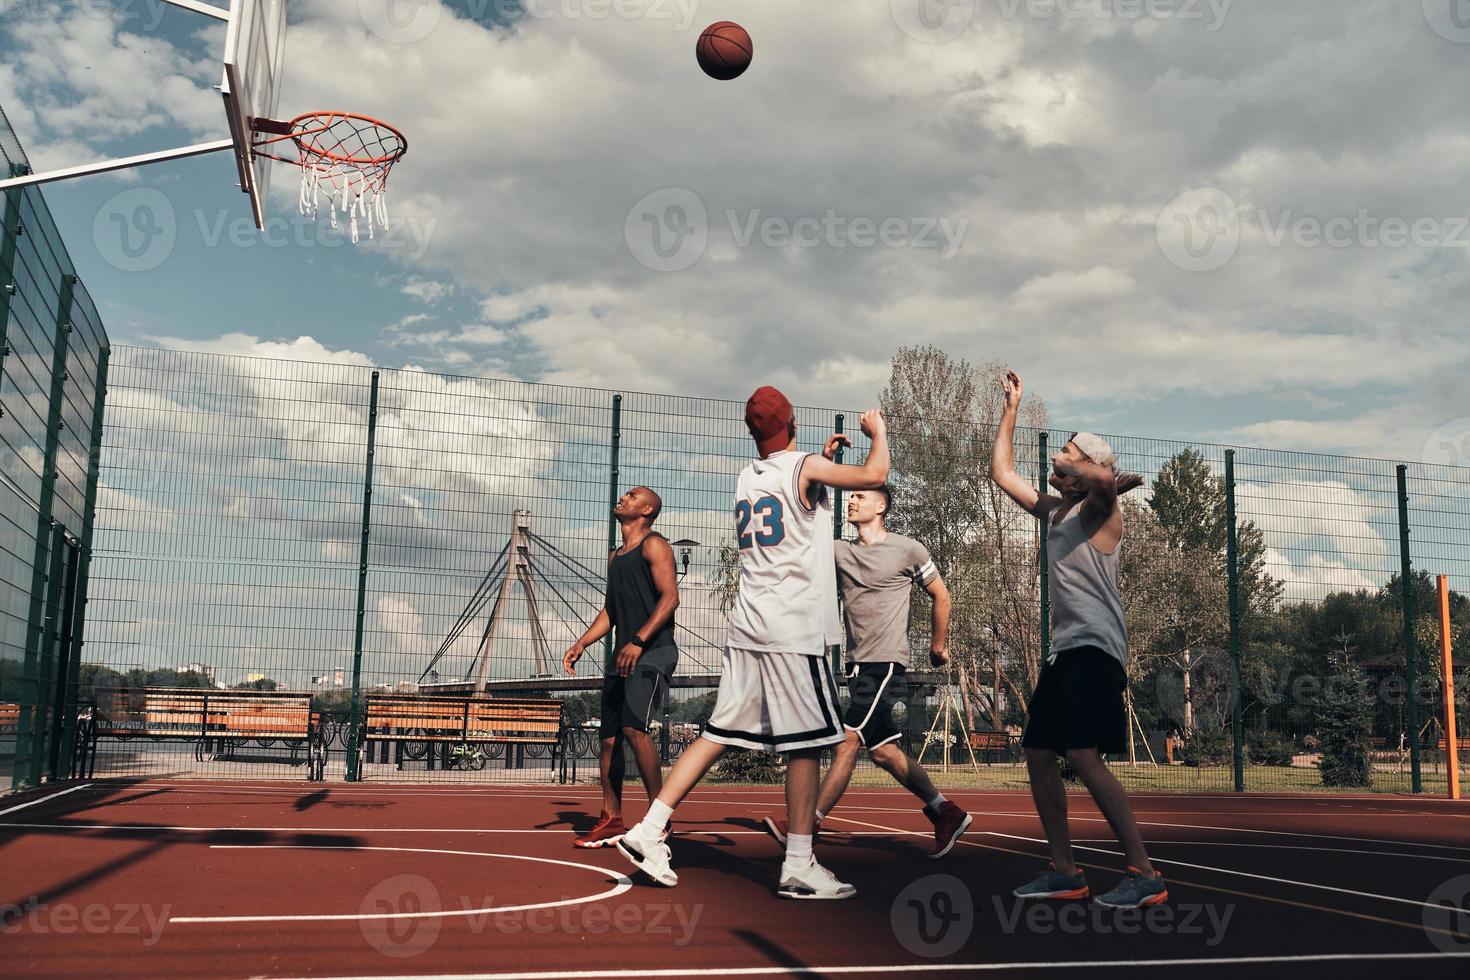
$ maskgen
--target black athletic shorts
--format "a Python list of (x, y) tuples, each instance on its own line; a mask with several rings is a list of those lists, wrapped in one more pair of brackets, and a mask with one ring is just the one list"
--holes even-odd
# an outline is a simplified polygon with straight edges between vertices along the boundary
[(1122, 754), (1126, 749), (1127, 722), (1124, 695), (1127, 681), (1123, 667), (1114, 656), (1097, 647), (1079, 647), (1058, 652), (1053, 661), (1044, 666), (1028, 709), (1028, 719), (1022, 741), (1023, 747), (1049, 750), (1062, 754), (1069, 750), (1090, 748), (1106, 754)]
[(901, 733), (894, 720), (894, 706), (904, 700), (907, 689), (904, 666), (897, 663), (855, 663), (848, 664), (847, 681), (850, 700), (844, 719), (844, 727), (858, 733), (863, 745), (870, 751), (898, 739)]
[(616, 737), (625, 727), (647, 732), (656, 710), (662, 708), (667, 698), (678, 655), (677, 646), (667, 645), (646, 650), (641, 654), (629, 676), (625, 678), (618, 675), (613, 668), (604, 675), (601, 704), (600, 738)]

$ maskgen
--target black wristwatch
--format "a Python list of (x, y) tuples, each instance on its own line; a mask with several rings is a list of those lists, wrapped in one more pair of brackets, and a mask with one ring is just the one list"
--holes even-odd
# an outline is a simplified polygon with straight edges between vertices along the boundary
[(629, 643), (642, 649), (646, 649), (649, 641), (643, 639), (636, 634), (635, 634), (630, 638)]

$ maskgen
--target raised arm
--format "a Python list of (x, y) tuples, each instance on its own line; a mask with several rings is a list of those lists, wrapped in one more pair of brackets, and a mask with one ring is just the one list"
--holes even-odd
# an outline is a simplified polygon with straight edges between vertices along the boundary
[(1017, 372), (1008, 371), (1001, 381), (1005, 399), (1005, 404), (997, 431), (991, 466), (991, 477), (996, 484), (1021, 507), (1039, 519), (1045, 520), (1050, 512), (1061, 503), (1059, 498), (1042, 493), (1018, 473), (1015, 467), (1013, 443), (1019, 407), (1023, 392), (1023, 384)]
[(845, 490), (871, 490), (883, 486), (888, 478), (890, 467), (890, 455), (886, 425), (881, 412), (875, 409), (861, 415), (860, 428), (871, 441), (871, 447), (866, 460), (862, 465), (848, 465), (835, 463), (831, 458), (841, 444), (850, 444), (846, 437), (836, 436), (829, 439), (823, 455), (810, 457), (802, 468), (800, 491), (804, 500), (810, 501), (809, 488), (815, 484)]

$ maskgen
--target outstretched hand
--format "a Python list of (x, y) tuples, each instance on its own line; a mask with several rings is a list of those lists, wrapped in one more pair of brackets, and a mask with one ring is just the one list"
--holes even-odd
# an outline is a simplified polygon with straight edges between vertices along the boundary
[(1005, 400), (1006, 409), (1017, 409), (1021, 402), (1024, 388), (1022, 380), (1018, 373), (1013, 370), (1009, 370), (1001, 378), (1001, 385)]

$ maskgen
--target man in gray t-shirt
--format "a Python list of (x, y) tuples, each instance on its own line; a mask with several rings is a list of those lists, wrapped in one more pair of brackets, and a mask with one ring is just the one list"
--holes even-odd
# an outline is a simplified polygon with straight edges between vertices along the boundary
[[(860, 751), (865, 748), (874, 762), (889, 773), (925, 804), (924, 811), (935, 825), (935, 845), (928, 856), (935, 859), (948, 853), (971, 822), (971, 816), (937, 791), (925, 770), (896, 744), (901, 734), (893, 719), (893, 707), (904, 699), (904, 676), (910, 655), (908, 630), (912, 589), (917, 584), (934, 598), (930, 658), (933, 667), (943, 667), (950, 661), (946, 646), (951, 596), (926, 548), (916, 540), (886, 531), (885, 516), (892, 507), (891, 491), (887, 488), (849, 493), (846, 519), (858, 529), (857, 542), (838, 541), (834, 547), (838, 581), (843, 598), (850, 701), (844, 720), (847, 740), (838, 746), (818, 792), (817, 825), (835, 807), (847, 787)], [(785, 838), (785, 821), (767, 817), (765, 827), (779, 841)]]

